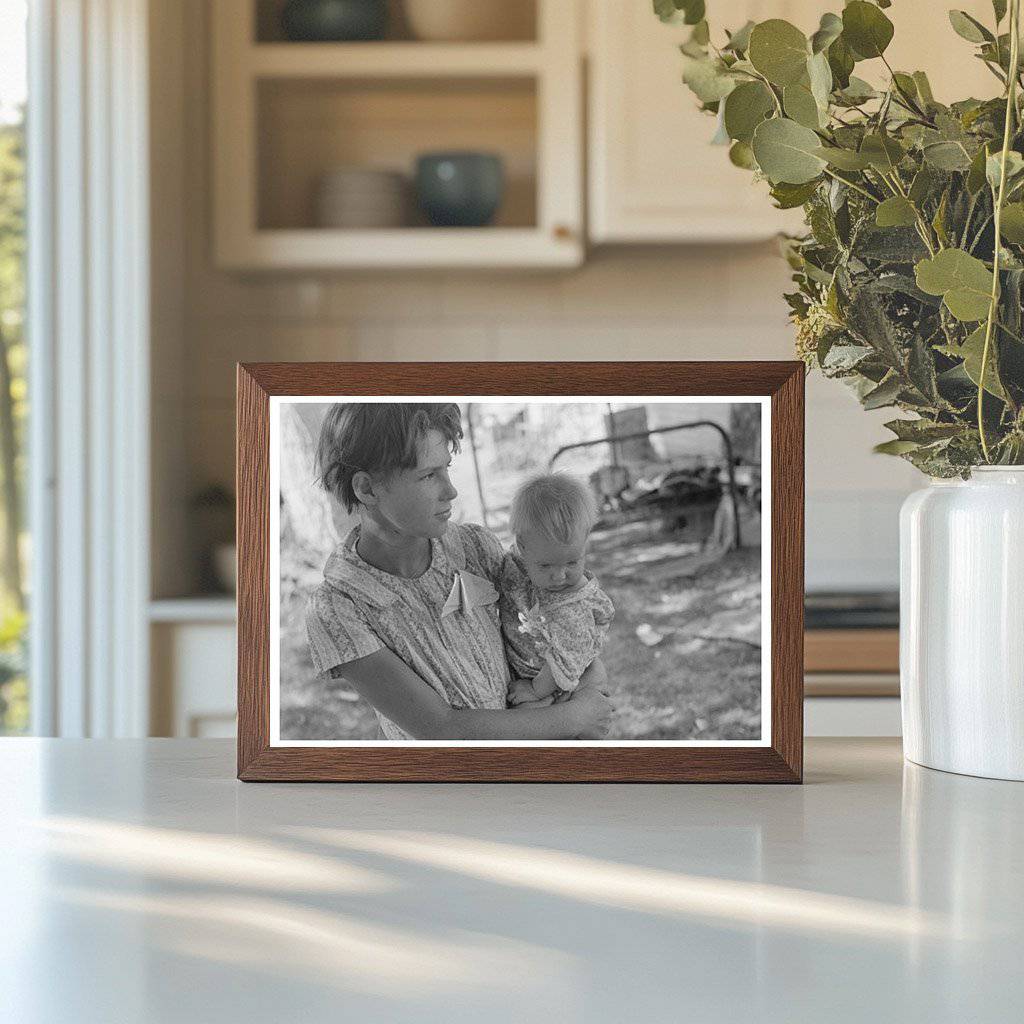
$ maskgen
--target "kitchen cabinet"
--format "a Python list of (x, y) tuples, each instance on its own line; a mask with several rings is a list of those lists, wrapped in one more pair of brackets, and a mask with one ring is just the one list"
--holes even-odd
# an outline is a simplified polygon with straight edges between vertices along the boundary
[[(700, 111), (690, 91), (682, 83), (678, 45), (688, 37), (689, 27), (663, 24), (653, 15), (650, 3), (615, 0), (590, 0), (588, 11), (588, 207), (590, 240), (595, 243), (666, 242), (696, 243), (756, 240), (803, 228), (801, 211), (777, 211), (769, 201), (766, 184), (753, 182), (751, 173), (731, 165), (725, 148), (709, 144), (716, 130), (715, 119)], [(935, 95), (941, 101), (994, 95), (999, 85), (973, 56), (973, 47), (953, 33), (944, 9), (902, 2), (885, 11), (897, 29), (888, 56), (895, 69), (923, 69), (929, 74)], [(713, 33), (719, 38), (723, 28), (737, 29), (747, 20), (785, 18), (809, 34), (816, 28), (822, 11), (843, 7), (805, 0), (737, 0), (728, 4), (708, 4)], [(973, 0), (961, 6), (987, 24), (993, 19), (989, 0)], [(859, 76), (878, 82), (888, 74), (880, 61), (858, 64)]]
[[(220, 0), (212, 7), (212, 120), (214, 247), (217, 266), (233, 269), (282, 269), (372, 267), (569, 267), (582, 261), (582, 85), (579, 0), (535, 0), (534, 38), (492, 42), (424, 42), (400, 36), (372, 42), (297, 42), (282, 40), (273, 4), (257, 0)], [(325, 176), (342, 167), (400, 172), (410, 177), (419, 153), (473, 149), (500, 155), (507, 184), (494, 225), (473, 228), (431, 227), (412, 207), (404, 227), (318, 227), (313, 196)]]
[[(594, 242), (721, 242), (766, 239), (783, 230), (796, 230), (802, 222), (799, 211), (779, 212), (769, 202), (766, 183), (753, 183), (751, 173), (731, 165), (725, 147), (709, 145), (716, 129), (715, 119), (700, 111), (689, 89), (682, 83), (679, 44), (687, 39), (690, 27), (660, 23), (648, 3), (616, 0), (591, 0), (588, 19), (588, 206), (590, 239)], [(729, 4), (726, 15), (722, 4), (709, 11), (719, 35), (723, 26), (738, 28), (748, 20), (783, 17), (803, 25), (817, 22), (819, 4), (781, 0), (745, 0)]]

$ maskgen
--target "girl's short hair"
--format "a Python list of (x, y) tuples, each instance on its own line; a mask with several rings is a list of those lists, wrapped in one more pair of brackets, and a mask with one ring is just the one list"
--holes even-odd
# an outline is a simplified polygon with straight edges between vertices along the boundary
[(511, 505), (510, 528), (517, 539), (529, 530), (537, 530), (548, 539), (557, 543), (568, 544), (582, 532), (590, 533), (598, 517), (595, 498), (589, 486), (578, 478), (566, 473), (555, 473), (536, 476), (529, 480), (516, 491)]
[(362, 471), (386, 476), (398, 470), (416, 468), (419, 443), (431, 429), (438, 430), (445, 438), (453, 453), (458, 453), (463, 432), (458, 404), (394, 403), (362, 403), (339, 403), (330, 408), (322, 424), (316, 455), (316, 467), (322, 486), (339, 500), (350, 513), (359, 503), (351, 483), (355, 473)]

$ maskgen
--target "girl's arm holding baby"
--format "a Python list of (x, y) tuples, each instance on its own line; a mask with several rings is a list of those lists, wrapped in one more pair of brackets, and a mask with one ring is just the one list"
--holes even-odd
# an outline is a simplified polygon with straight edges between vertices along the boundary
[(359, 694), (382, 714), (417, 739), (532, 739), (603, 738), (610, 724), (611, 706), (603, 692), (607, 681), (607, 673), (599, 659), (588, 668), (571, 700), (538, 708), (525, 707), (512, 710), (455, 709), (393, 652), (385, 648), (339, 667), (335, 672), (352, 683)]

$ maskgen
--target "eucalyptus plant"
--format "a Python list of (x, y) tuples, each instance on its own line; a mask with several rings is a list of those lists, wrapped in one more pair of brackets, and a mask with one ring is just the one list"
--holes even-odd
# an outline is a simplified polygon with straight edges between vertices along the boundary
[[(895, 30), (885, 11), (891, 0), (851, 0), (840, 13), (825, 13), (811, 37), (783, 19), (749, 22), (713, 43), (703, 0), (653, 0), (659, 18), (692, 26), (683, 47), (683, 78), (706, 112), (718, 118), (716, 141), (729, 145), (729, 160), (766, 180), (778, 208), (803, 207), (808, 232), (784, 240), (796, 290), (786, 296), (797, 331), (797, 351), (808, 366), (850, 385), (866, 410), (892, 406), (907, 414), (886, 424), (895, 437), (875, 450), (902, 457), (933, 477), (969, 476), (972, 465), (1024, 463), (1024, 138), (1020, 112), (1019, 0), (994, 0), (988, 26), (963, 11), (949, 11), (951, 26), (998, 81), (998, 97), (938, 103), (924, 72), (893, 70), (885, 56)], [(877, 89), (855, 74), (859, 64), (877, 61), (888, 84)]]

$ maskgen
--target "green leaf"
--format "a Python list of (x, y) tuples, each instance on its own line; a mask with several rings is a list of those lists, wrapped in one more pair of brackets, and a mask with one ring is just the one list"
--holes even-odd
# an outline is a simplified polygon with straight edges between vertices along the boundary
[(872, 356), (874, 351), (871, 347), (856, 345), (839, 345), (833, 344), (825, 355), (820, 361), (823, 369), (832, 375), (837, 375), (851, 371), (866, 359)]
[(901, 72), (894, 72), (892, 77), (893, 83), (897, 86), (898, 90), (913, 100), (919, 99), (917, 92), (917, 85), (912, 76)]
[(809, 48), (807, 39), (795, 26), (781, 19), (770, 19), (755, 26), (751, 33), (747, 57), (757, 70), (770, 82), (781, 87), (797, 82), (805, 72)]
[(960, 171), (967, 170), (971, 164), (971, 159), (959, 142), (941, 141), (925, 145), (923, 149), (924, 159), (930, 164), (938, 169), (950, 171)]
[(782, 209), (790, 209), (802, 206), (814, 195), (818, 187), (818, 181), (816, 180), (807, 183), (797, 184), (782, 182), (773, 185), (770, 194), (777, 208)]
[(946, 228), (946, 219), (949, 206), (949, 189), (945, 189), (942, 194), (940, 201), (931, 222), (942, 247), (949, 247), (950, 241)]
[(855, 56), (864, 59), (879, 57), (883, 54), (893, 37), (894, 31), (892, 22), (873, 4), (860, 0), (852, 0), (843, 10), (843, 37)]
[(748, 50), (751, 32), (755, 25), (754, 21), (747, 21), (742, 27), (730, 35), (729, 41), (723, 48), (738, 53), (744, 53)]
[(826, 13), (821, 16), (819, 28), (811, 37), (811, 45), (812, 53), (819, 54), (828, 48), (841, 34), (843, 27), (842, 19), (834, 13)]
[(873, 453), (895, 455), (899, 456), (915, 450), (920, 447), (919, 442), (914, 441), (894, 439), (889, 441), (878, 444), (873, 447)]
[(901, 368), (905, 361), (904, 339), (897, 331), (887, 312), (889, 297), (868, 284), (857, 291), (848, 307), (847, 323), (852, 333), (862, 342), (872, 348), (887, 369)]
[(713, 103), (724, 99), (736, 87), (736, 80), (730, 76), (718, 60), (709, 58), (698, 58), (683, 56), (683, 81), (703, 104)]
[(873, 281), (872, 285), (875, 290), (881, 292), (901, 293), (912, 298), (923, 305), (936, 308), (942, 303), (938, 297), (928, 295), (919, 289), (913, 277), (903, 273), (887, 273)]
[(818, 155), (819, 140), (815, 132), (785, 118), (773, 118), (760, 123), (755, 130), (752, 143), (754, 153), (761, 170), (772, 183), (802, 184), (817, 178), (826, 164)]
[[(934, 406), (940, 402), (934, 356), (929, 342), (918, 333), (911, 338), (907, 366), (907, 374), (916, 390), (924, 400), (922, 404)], [(910, 399), (908, 394), (903, 400)]]
[(894, 404), (902, 388), (898, 375), (894, 374), (877, 386), (862, 396), (861, 403), (865, 410), (872, 410), (892, 405)]
[(731, 141), (724, 125), (724, 111), (723, 106), (720, 102), (716, 118), (716, 131), (714, 135), (710, 140), (710, 144), (716, 146), (728, 146)]
[(920, 208), (935, 186), (937, 176), (933, 170), (925, 165), (915, 174), (907, 195), (915, 205)]
[(915, 71), (912, 76), (916, 86), (918, 96), (927, 104), (934, 103), (934, 98), (930, 84), (926, 73), (922, 71)]
[(869, 162), (872, 167), (883, 173), (891, 173), (905, 155), (905, 151), (899, 142), (893, 137), (876, 133), (872, 133), (864, 137), (861, 144), (860, 152)]
[(855, 65), (854, 56), (841, 35), (840, 37), (834, 40), (827, 50), (829, 64), (836, 88), (843, 89), (849, 85)]
[(667, 23), (678, 20), (678, 12), (673, 0), (653, 0), (653, 10), (660, 20)]
[(807, 87), (799, 83), (786, 86), (783, 91), (783, 107), (786, 115), (798, 124), (813, 130), (821, 127), (820, 112), (818, 105), (813, 95)]
[(868, 83), (856, 76), (850, 76), (846, 87), (842, 89), (840, 95), (843, 101), (849, 105), (856, 105), (861, 104), (877, 97), (879, 93)]
[[(939, 373), (937, 379), (943, 399), (963, 411), (975, 400), (977, 388), (965, 371), (962, 361), (949, 369)], [(958, 357), (958, 352), (953, 352), (954, 357)]]
[(836, 147), (819, 146), (815, 151), (815, 155), (823, 159), (830, 165), (846, 171), (862, 170), (871, 166), (871, 161), (861, 153)]
[(821, 201), (814, 201), (806, 205), (806, 218), (813, 237), (817, 243), (827, 250), (834, 250), (839, 248), (839, 242), (836, 221), (830, 203)]
[[(993, 191), (998, 189), (1001, 171), (1002, 152), (1000, 148), (989, 155), (986, 161), (986, 177)], [(1024, 170), (1024, 157), (1019, 153), (1013, 150), (1009, 150), (1006, 155), (1006, 179), (1008, 183), (1019, 176)]]
[(752, 148), (747, 142), (741, 141), (736, 141), (731, 146), (729, 152), (729, 158), (731, 163), (736, 166), (748, 170), (758, 170), (757, 165)]
[(1000, 228), (1002, 237), (1007, 241), (1016, 244), (1024, 244), (1024, 202), (1013, 202), (1005, 205), (1002, 210)]
[(677, 23), (681, 21), (688, 25), (696, 25), (705, 18), (705, 0), (653, 0), (653, 6), (654, 12), (663, 23)]
[(1006, 0), (993, 0), (993, 8), (997, 27), (1006, 16), (1007, 10), (1007, 4)]
[(960, 424), (952, 423), (942, 423), (922, 418), (917, 419), (899, 419), (888, 422), (884, 426), (895, 434), (899, 440), (921, 443), (929, 443), (950, 438), (958, 435), (964, 429)]
[(807, 72), (810, 90), (821, 113), (820, 123), (825, 124), (827, 120), (828, 105), (833, 83), (832, 73), (828, 63), (827, 56), (823, 54), (817, 54), (809, 58), (807, 62)]
[[(958, 353), (963, 359), (963, 369), (974, 384), (980, 386), (982, 359), (984, 351), (985, 325), (982, 324), (972, 332), (959, 348)], [(1005, 402), (1006, 394), (998, 379), (994, 362), (994, 343), (990, 340), (989, 353), (986, 363), (984, 390)]]
[(744, 82), (737, 86), (725, 100), (724, 109), (725, 126), (731, 138), (748, 144), (753, 137), (754, 129), (774, 110), (775, 102), (770, 90), (763, 82)]
[(915, 268), (916, 281), (921, 290), (932, 295), (941, 295), (949, 311), (958, 319), (965, 322), (977, 321), (987, 316), (989, 308), (992, 277), (984, 263), (963, 250), (950, 248), (941, 251), (934, 257), (920, 261)]
[(706, 20), (702, 20), (695, 25), (690, 36), (690, 42), (703, 47), (708, 45), (710, 41), (710, 31), (709, 26)]
[(1000, 67), (1004, 71), (1008, 73), (1010, 41), (1009, 33), (1004, 33), (999, 35), (998, 42), (985, 42), (980, 48), (979, 57), (992, 65)]
[(896, 228), (880, 229), (875, 226), (871, 217), (858, 231), (855, 246), (856, 255), (863, 259), (869, 259), (892, 265), (903, 265), (915, 263), (927, 256), (928, 252), (922, 240), (915, 230), (908, 228)]
[(965, 12), (960, 10), (950, 10), (948, 14), (951, 25), (958, 35), (970, 42), (980, 44), (989, 41), (994, 41), (994, 35), (983, 25)]
[(986, 165), (990, 143), (986, 143), (975, 155), (970, 164), (966, 180), (966, 186), (968, 191), (972, 196), (977, 194), (986, 183)]
[(705, 0), (675, 0), (676, 6), (681, 8), (684, 12), (684, 23), (690, 25), (695, 25), (704, 20), (706, 12)]
[(881, 228), (913, 225), (916, 221), (917, 217), (915, 209), (910, 200), (902, 196), (893, 196), (880, 203), (875, 209), (875, 224)]

